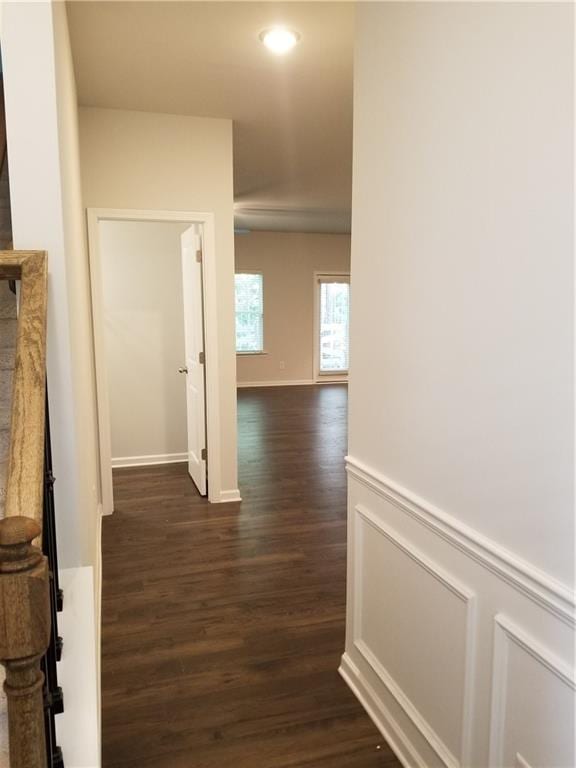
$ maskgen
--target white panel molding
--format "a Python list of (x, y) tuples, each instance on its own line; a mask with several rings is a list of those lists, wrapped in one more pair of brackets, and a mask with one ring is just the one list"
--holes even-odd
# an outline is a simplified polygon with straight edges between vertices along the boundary
[(180, 453), (151, 455), (112, 458), (112, 468), (118, 468), (153, 465), (186, 462), (188, 457), (187, 452)]
[(331, 378), (319, 380), (308, 379), (302, 380), (287, 380), (251, 382), (237, 382), (237, 388), (277, 387), (290, 386), (305, 386), (331, 384), (347, 384), (348, 382), (347, 378), (339, 378), (337, 379)]
[(346, 463), (349, 476), (404, 512), (503, 580), (530, 599), (572, 627), (576, 625), (576, 596), (573, 590), (536, 567), (425, 500), (419, 497), (352, 456), (347, 456)]
[(426, 763), (414, 748), (409, 739), (391, 713), (347, 653), (342, 656), (339, 672), (342, 677), (359, 701), (400, 761), (405, 768), (428, 768)]
[[(540, 644), (501, 613), (494, 617), (494, 648), (492, 678), (492, 695), (490, 725), (490, 744), (489, 751), (491, 768), (504, 768), (503, 759), (505, 724), (505, 708), (508, 683), (508, 666), (510, 645), (514, 644), (527, 653), (538, 663), (543, 666), (574, 692), (576, 688), (574, 671), (551, 651)], [(521, 767), (528, 765), (522, 756), (516, 754), (516, 765)]]
[(418, 731), (424, 738), (446, 768), (460, 768), (461, 763), (421, 714), (369, 648), (363, 640), (354, 642), (355, 648), (376, 675), (381, 683), (407, 716)]
[(459, 759), (454, 755), (374, 654), (360, 635), (361, 617), (359, 610), (362, 586), (358, 565), (363, 559), (362, 552), (357, 550), (362, 537), (355, 535), (357, 551), (355, 553), (356, 571), (354, 582), (354, 599), (353, 638), (354, 646), (443, 763), (448, 768), (457, 768), (468, 763), (470, 758), (473, 717), (473, 684), (475, 660), (476, 614), (476, 594), (463, 586), (436, 564), (429, 560), (406, 540), (384, 524), (382, 520), (370, 510), (358, 503), (355, 508), (356, 513), (377, 532), (383, 536), (432, 577), (466, 606), (466, 615), (464, 684), (462, 694), (463, 711), (462, 716), (461, 747)]

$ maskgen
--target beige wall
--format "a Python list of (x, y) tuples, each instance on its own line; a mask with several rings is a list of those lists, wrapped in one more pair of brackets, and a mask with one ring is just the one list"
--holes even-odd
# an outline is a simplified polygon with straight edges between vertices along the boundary
[(214, 212), (215, 217), (218, 294), (217, 298), (220, 383), (220, 418), (222, 489), (229, 492), (237, 489), (235, 365), (234, 328), (234, 253), (232, 165), (232, 123), (228, 120), (198, 118), (174, 115), (89, 108), (81, 108), (79, 112), (83, 198), (86, 207)]
[(98, 507), (99, 467), (95, 377), (92, 344), (91, 307), (87, 242), (82, 200), (77, 96), (65, 6), (61, 3), (53, 3), (54, 18), (57, 92), (59, 113), (59, 135), (64, 233), (66, 253), (67, 289), (72, 368), (72, 383), (76, 408), (75, 429), (79, 503), (76, 513), (80, 510), (82, 537), (82, 562), (96, 565), (95, 589), (99, 589), (100, 550)]
[(178, 460), (186, 460), (187, 445), (185, 377), (178, 373), (178, 367), (184, 364), (184, 331), (180, 235), (188, 225), (172, 223), (104, 221), (99, 224), (100, 259), (102, 283), (104, 345), (107, 367), (113, 465)]
[(314, 272), (350, 271), (350, 235), (342, 235), (266, 232), (253, 232), (236, 236), (236, 271), (258, 271), (263, 273), (264, 297), (264, 355), (237, 355), (238, 383), (247, 383), (295, 381), (309, 382), (314, 379)]
[(349, 406), (349, 574), (347, 644), (343, 672), (408, 764), (434, 766), (574, 766), (574, 657), (574, 230), (574, 44), (573, 5), (558, 3), (360, 3), (356, 20), (350, 401)]

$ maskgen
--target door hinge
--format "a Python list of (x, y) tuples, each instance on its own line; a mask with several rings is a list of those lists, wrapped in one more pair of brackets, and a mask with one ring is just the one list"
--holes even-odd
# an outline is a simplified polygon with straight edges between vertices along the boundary
[(202, 350), (200, 353), (199, 351), (199, 361), (198, 359), (199, 364), (205, 364), (205, 354)]
[(202, 262), (203, 255), (201, 249), (198, 249), (196, 252), (196, 261), (200, 263)]
[(201, 459), (205, 461), (206, 459), (207, 461), (207, 450), (208, 449), (204, 448), (201, 451)]

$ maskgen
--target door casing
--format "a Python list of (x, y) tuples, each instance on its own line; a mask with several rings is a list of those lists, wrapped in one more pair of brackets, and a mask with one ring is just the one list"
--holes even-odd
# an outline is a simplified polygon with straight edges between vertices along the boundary
[(110, 415), (104, 339), (102, 282), (99, 234), (99, 221), (164, 222), (200, 225), (202, 231), (203, 253), (203, 266), (202, 281), (204, 305), (206, 410), (206, 440), (210, 466), (208, 481), (208, 501), (213, 502), (222, 502), (220, 426), (220, 378), (217, 327), (217, 280), (215, 250), (215, 225), (213, 212), (144, 210), (87, 208), (92, 313), (98, 430), (99, 440), (99, 494), (103, 514), (111, 514), (114, 509), (112, 474)]

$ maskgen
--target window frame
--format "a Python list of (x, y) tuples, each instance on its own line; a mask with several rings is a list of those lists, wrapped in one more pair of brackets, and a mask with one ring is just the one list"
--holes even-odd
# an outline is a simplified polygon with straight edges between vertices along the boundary
[(262, 348), (259, 350), (249, 351), (251, 350), (242, 351), (238, 351), (237, 346), (236, 317), (236, 286), (234, 283), (235, 293), (235, 310), (234, 314), (235, 326), (235, 352), (236, 356), (251, 356), (266, 355), (265, 343), (264, 315), (265, 311), (264, 288), (264, 275), (262, 270), (252, 269), (235, 269), (234, 275), (235, 279), (237, 275), (258, 275), (261, 277), (262, 295), (261, 304), (262, 302)]
[(320, 351), (321, 303), (320, 296), (321, 284), (326, 282), (347, 283), (350, 285), (350, 271), (315, 271), (313, 276), (314, 284), (314, 337), (313, 341), (314, 349), (314, 380), (318, 383), (334, 381), (347, 381), (349, 371), (322, 371), (320, 368)]

